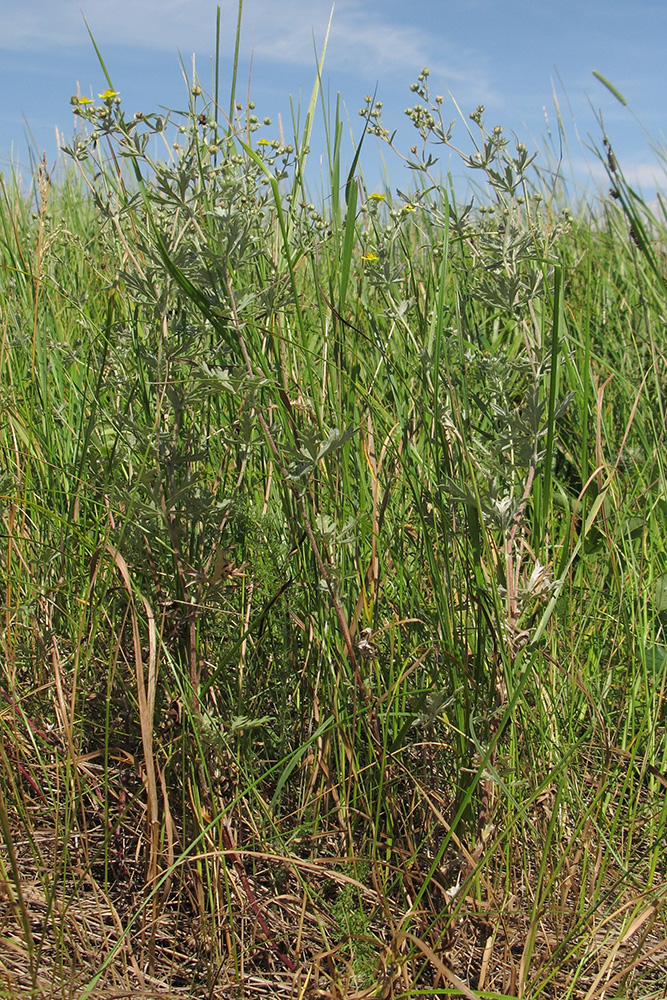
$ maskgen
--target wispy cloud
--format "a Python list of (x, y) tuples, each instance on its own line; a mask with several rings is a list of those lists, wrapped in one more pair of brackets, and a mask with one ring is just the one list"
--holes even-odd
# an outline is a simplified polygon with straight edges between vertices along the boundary
[[(213, 51), (217, 1), (208, 0), (102, 0), (36, 0), (16, 8), (4, 23), (0, 47), (31, 52), (90, 46), (84, 17), (101, 49), (115, 44), (183, 53), (184, 57), (195, 51), (207, 56)], [(438, 33), (415, 26), (401, 5), (369, 5), (361, 0), (336, 0), (326, 63), (327, 69), (381, 80), (401, 71), (407, 84), (425, 64), (433, 71), (434, 86), (449, 85), (465, 98), (468, 91), (488, 100), (491, 88), (482, 53), (448, 44)], [(316, 50), (323, 46), (332, 6), (330, 0), (245, 0), (243, 12), (243, 53), (291, 66), (313, 68)], [(224, 0), (220, 3), (224, 49), (227, 53), (232, 50), (238, 6), (236, 0)]]
[[(630, 156), (624, 155), (621, 161), (624, 179), (636, 190), (651, 196), (653, 192), (664, 188), (666, 171), (663, 165), (656, 161), (650, 161), (643, 159), (634, 159)], [(606, 196), (611, 184), (608, 174), (603, 163), (591, 155), (587, 158), (577, 157), (570, 162), (567, 173), (584, 187), (594, 187)]]
[(623, 171), (625, 178), (632, 186), (641, 190), (651, 190), (665, 186), (665, 170), (660, 164), (647, 162), (623, 163)]
[(32, 0), (31, 4), (17, 5), (10, 18), (4, 18), (1, 48), (34, 51), (46, 49), (52, 50), (64, 46), (72, 47), (89, 44), (86, 21), (99, 43), (136, 45), (146, 48), (175, 48), (190, 35), (195, 42), (202, 39), (205, 23), (211, 36), (215, 20), (216, 4), (205, 0), (193, 0), (189, 3), (178, 0), (98, 0)]
[(67, 0), (35, 0), (32, 4), (17, 5), (12, 11), (12, 17), (3, 17), (3, 30), (0, 44), (2, 48), (12, 50), (37, 51), (75, 44), (82, 39), (85, 30), (78, 5)]

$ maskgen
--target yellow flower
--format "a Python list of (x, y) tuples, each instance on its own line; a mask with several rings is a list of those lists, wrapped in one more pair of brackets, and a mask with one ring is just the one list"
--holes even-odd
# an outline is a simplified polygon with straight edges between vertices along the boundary
[(370, 195), (369, 200), (374, 201), (381, 201), (386, 199), (386, 193), (374, 193)]
[(109, 101), (120, 95), (115, 91), (109, 88), (98, 95), (100, 99), (105, 101)]
[(369, 252), (368, 254), (362, 256), (362, 261), (368, 261), (373, 262), (379, 260), (378, 255), (373, 252)]
[(92, 104), (93, 102), (91, 98), (84, 96), (77, 96), (72, 98), (71, 103), (78, 105), (83, 105)]
[(265, 138), (260, 138), (258, 141), (258, 145), (270, 145), (270, 141)]
[(416, 210), (415, 206), (410, 203), (406, 203), (403, 207), (404, 211), (408, 211), (412, 212), (416, 211)]

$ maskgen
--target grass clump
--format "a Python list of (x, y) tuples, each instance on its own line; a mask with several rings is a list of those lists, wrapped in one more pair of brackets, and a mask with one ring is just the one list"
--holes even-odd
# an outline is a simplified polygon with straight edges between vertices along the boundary
[(304, 181), (317, 85), (302, 130), (288, 144), (232, 95), (228, 117), (193, 78), (186, 112), (126, 117), (112, 83), (97, 103), (73, 99), (84, 128), (68, 148), (79, 169), (54, 185), (42, 167), (28, 196), (4, 182), (2, 192), (2, 629), (0, 814), (4, 941), (0, 973), (8, 994), (90, 996), (136, 988), (185, 995), (463, 996), (583, 997), (664, 995), (666, 495), (663, 461), (663, 227), (609, 162), (616, 199), (568, 210), (531, 153), (473, 111), (467, 165), (486, 182), (484, 199), (462, 205), (432, 177), (436, 146), (454, 141), (422, 71), (409, 115), (419, 137), (408, 158), (417, 182), (408, 196), (366, 191), (359, 164), (368, 133), (391, 141), (376, 100), (365, 100), (363, 132), (344, 182), (339, 113), (327, 126), (331, 189), (317, 209)]

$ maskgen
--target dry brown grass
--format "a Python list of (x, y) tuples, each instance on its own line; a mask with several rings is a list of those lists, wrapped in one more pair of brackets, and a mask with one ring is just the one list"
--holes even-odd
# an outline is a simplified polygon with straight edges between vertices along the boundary
[[(0, 990), (8, 997), (62, 998), (181, 997), (317, 997), (344, 1000), (438, 995), (452, 989), (453, 995), (588, 1000), (622, 997), (645, 1000), (666, 996), (667, 934), (665, 883), (643, 891), (604, 858), (604, 851), (589, 831), (576, 846), (560, 845), (560, 871), (551, 871), (548, 892), (540, 874), (540, 845), (537, 839), (526, 849), (495, 831), (469, 851), (459, 842), (432, 872), (433, 852), (401, 855), (397, 850), (370, 863), (347, 855), (334, 810), (328, 832), (316, 844), (300, 840), (289, 853), (260, 848), (248, 803), (241, 800), (231, 819), (210, 825), (197, 850), (179, 856), (182, 830), (175, 832), (176, 857), (169, 872), (163, 865), (152, 894), (148, 888), (145, 808), (137, 797), (108, 841), (109, 865), (104, 869), (104, 823), (89, 810), (86, 829), (62, 841), (38, 795), (25, 795), (34, 826), (28, 831), (14, 820), (11, 831), (20, 885), (8, 878), (2, 886), (0, 928)], [(534, 831), (547, 831), (553, 799), (544, 794), (534, 805)], [(342, 907), (348, 907), (351, 929), (341, 928)]]

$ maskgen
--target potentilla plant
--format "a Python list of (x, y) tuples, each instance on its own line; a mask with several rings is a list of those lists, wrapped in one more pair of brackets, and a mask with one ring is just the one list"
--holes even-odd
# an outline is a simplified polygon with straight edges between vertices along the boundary
[[(148, 275), (173, 271), (175, 267), (197, 289), (208, 287), (208, 301), (197, 299), (206, 319), (213, 322), (216, 300), (225, 301), (228, 268), (237, 270), (263, 256), (265, 264), (269, 263), (270, 191), (270, 180), (283, 181), (294, 166), (294, 147), (268, 138), (259, 139), (254, 158), (249, 159), (242, 150), (243, 139), (272, 124), (268, 118), (260, 122), (251, 103), (247, 110), (236, 104), (237, 118), (223, 129), (216, 120), (209, 106), (200, 101), (202, 90), (196, 82), (192, 87), (189, 111), (169, 116), (139, 112), (128, 118), (122, 107), (121, 95), (110, 89), (100, 95), (100, 105), (81, 97), (72, 98), (75, 115), (93, 128), (79, 134), (65, 151), (80, 163), (90, 159), (100, 168), (91, 191), (99, 207), (112, 223), (133, 265), (133, 280), (143, 284), (144, 301), (162, 305), (165, 294)], [(160, 157), (152, 150), (156, 139), (164, 155)]]
[[(466, 431), (460, 436), (471, 447), (481, 480), (480, 492), (454, 486), (459, 498), (478, 505), (491, 531), (500, 531), (499, 550), (506, 554), (494, 563), (502, 569), (498, 584), (507, 596), (506, 614), (511, 633), (517, 622), (520, 559), (515, 561), (514, 547), (523, 540), (530, 550), (528, 512), (536, 523), (532, 492), (541, 467), (553, 460), (554, 421), (565, 412), (570, 398), (557, 399), (560, 319), (556, 302), (562, 282), (555, 250), (569, 228), (568, 215), (550, 212), (530, 173), (536, 157), (521, 140), (512, 145), (501, 126), (486, 129), (483, 106), (478, 106), (463, 123), (474, 152), (464, 152), (453, 143), (455, 123), (443, 120), (444, 96), (431, 97), (429, 86), (430, 71), (425, 67), (410, 88), (418, 102), (404, 111), (420, 138), (405, 157), (395, 146), (395, 137), (382, 122), (382, 103), (368, 96), (360, 113), (370, 132), (389, 144), (423, 185), (412, 199), (420, 208), (419, 225), (428, 219), (434, 233), (447, 233), (450, 273), (456, 276), (467, 294), (478, 301), (493, 319), (490, 328), (461, 330), (460, 320), (442, 344), (440, 383), (432, 388), (450, 403), (442, 405), (449, 413), (462, 412)], [(460, 207), (442, 197), (442, 187), (435, 174), (438, 146), (455, 150), (466, 169), (480, 175), (486, 184), (479, 191), (491, 197), (475, 208), (472, 201)], [(374, 226), (376, 247), (369, 269), (377, 284), (382, 278), (389, 285), (393, 275), (388, 269), (388, 233)], [(474, 385), (474, 400), (460, 396)], [(431, 247), (437, 249), (437, 240), (430, 239)], [(547, 510), (540, 500), (540, 515)], [(432, 348), (427, 355), (433, 364)]]
[[(259, 120), (252, 105), (234, 104), (234, 120), (224, 117), (215, 102), (205, 103), (196, 79), (190, 87), (190, 107), (184, 113), (125, 115), (120, 94), (110, 87), (96, 101), (73, 97), (75, 115), (88, 126), (66, 150), (84, 170), (97, 206), (111, 228), (118, 247), (118, 277), (137, 306), (135, 328), (121, 333), (139, 359), (140, 384), (128, 387), (126, 411), (117, 410), (112, 461), (125, 476), (125, 495), (116, 496), (118, 509), (136, 513), (123, 528), (155, 553), (167, 538), (174, 564), (173, 595), (185, 619), (192, 691), (199, 689), (200, 659), (193, 636), (213, 585), (235, 578), (237, 568), (225, 558), (222, 578), (219, 569), (226, 534), (233, 533), (236, 499), (254, 476), (252, 455), (267, 447), (270, 472), (266, 489), (284, 490), (286, 512), (281, 541), (296, 539), (304, 529), (309, 542), (318, 590), (329, 594), (348, 655), (354, 661), (354, 647), (320, 528), (332, 518), (323, 499), (312, 513), (304, 503), (320, 468), (350, 441), (354, 428), (335, 425), (341, 414), (316, 407), (310, 356), (317, 357), (322, 348), (304, 324), (296, 267), (324, 250), (333, 230), (305, 197), (303, 174), (316, 91), (301, 135), (292, 146), (269, 137), (270, 119)], [(343, 265), (350, 271), (356, 185), (349, 181)], [(227, 470), (232, 455), (237, 455), (236, 483)], [(221, 471), (216, 482), (204, 473), (218, 463)], [(301, 366), (306, 374), (305, 385), (297, 383)], [(295, 359), (293, 336), (301, 342)], [(156, 139), (164, 156), (152, 151)]]
[[(117, 249), (117, 280), (132, 297), (136, 315), (131, 329), (117, 331), (107, 385), (115, 380), (119, 389), (111, 451), (98, 441), (99, 461), (115, 466), (113, 505), (127, 516), (116, 516), (117, 528), (132, 547), (148, 547), (153, 567), (143, 585), (157, 583), (182, 610), (181, 636), (190, 665), (189, 680), (195, 696), (199, 686), (200, 658), (192, 638), (203, 608), (224, 599), (224, 587), (244, 574), (224, 550), (237, 533), (238, 495), (248, 461), (257, 443), (257, 414), (265, 412), (267, 387), (273, 392), (281, 362), (258, 336), (240, 333), (249, 317), (257, 324), (294, 299), (287, 260), (299, 245), (298, 219), (282, 241), (271, 184), (282, 184), (294, 167), (295, 148), (262, 136), (249, 157), (244, 149), (260, 129), (269, 130), (270, 119), (259, 121), (252, 106), (234, 105), (235, 120), (218, 122), (219, 110), (204, 102), (199, 84), (192, 82), (188, 111), (166, 115), (124, 112), (121, 95), (110, 87), (97, 100), (73, 97), (74, 114), (86, 126), (66, 150), (80, 166)], [(237, 485), (224, 484), (229, 452), (239, 453)], [(170, 585), (157, 555), (168, 538), (173, 577)], [(220, 470), (217, 482), (205, 470), (217, 464)]]

